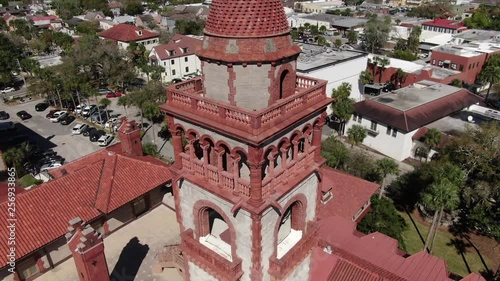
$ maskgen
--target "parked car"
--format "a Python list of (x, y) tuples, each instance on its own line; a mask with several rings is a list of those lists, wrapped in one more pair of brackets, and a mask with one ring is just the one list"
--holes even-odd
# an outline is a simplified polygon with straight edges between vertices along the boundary
[(1, 90), (0, 89), (0, 93), (6, 94), (4, 93), (10, 93), (15, 91), (15, 89), (11, 87), (7, 87), (5, 88)]
[(95, 105), (89, 105), (91, 106), (87, 106), (83, 109), (82, 114), (83, 117), (88, 117), (94, 113), (97, 109), (97, 106)]
[(116, 92), (114, 93), (110, 93), (106, 94), (106, 98), (110, 98), (121, 97), (122, 95), (122, 93), (120, 92)]
[(35, 105), (35, 110), (38, 111), (42, 111), (46, 110), (49, 106), (49, 104), (44, 102), (40, 103), (39, 103)]
[(54, 155), (50, 156), (43, 158), (39, 161), (39, 165), (41, 166), (49, 164), (56, 163), (63, 164), (65, 159), (61, 156), (57, 155)]
[(485, 100), (485, 103), (490, 107), (496, 109), (500, 109), (500, 100), (496, 100), (489, 99)]
[(89, 129), (89, 125), (82, 123), (75, 125), (72, 130), (72, 134), (82, 134), (84, 130), (85, 131), (88, 127)]
[(24, 111), (20, 111), (16, 113), (17, 116), (23, 120), (24, 120), (32, 118), (32, 116), (30, 114), (23, 110)]
[(58, 153), (51, 149), (46, 149), (48, 150), (39, 151), (41, 150), (35, 151), (30, 155), (33, 157), (39, 157), (43, 158), (54, 155), (58, 155), (56, 154)]
[(105, 111), (97, 111), (89, 118), (93, 121), (97, 123), (102, 124), (108, 121), (108, 116), (107, 111), (103, 110)]
[(80, 104), (82, 105), (77, 105), (75, 109), (75, 113), (80, 114), (82, 114), (83, 110), (86, 106), (85, 104)]
[(89, 126), (88, 128), (82, 131), (83, 136), (88, 136), (94, 132), (98, 130), (97, 129), (93, 127), (91, 127)]
[(105, 134), (107, 135), (102, 135), (97, 141), (99, 146), (103, 146), (104, 147), (109, 145), (114, 138), (114, 136), (110, 134)]
[(106, 88), (101, 88), (99, 89), (98, 90), (99, 94), (104, 95), (111, 94), (114, 92)]
[(40, 172), (48, 171), (49, 170), (63, 166), (62, 165), (62, 163), (54, 162), (56, 163), (52, 163), (44, 165), (40, 168)]
[(50, 121), (54, 123), (60, 122), (63, 119), (67, 116), (67, 112), (65, 111), (59, 111), (55, 113), (54, 113), (52, 117), (51, 119), (50, 117)]
[(7, 112), (3, 111), (0, 111), (0, 120), (6, 120), (10, 118), (10, 116)]
[(67, 125), (71, 123), (75, 120), (75, 117), (71, 115), (68, 115), (62, 119), (61, 120), (61, 124), (63, 125)]
[(52, 118), (55, 113), (59, 111), (60, 110), (50, 110), (48, 114), (47, 113), (46, 118), (50, 119), (51, 118)]
[(99, 138), (106, 134), (105, 131), (101, 130), (97, 130), (93, 132), (89, 135), (89, 139), (91, 142), (95, 142), (99, 140)]

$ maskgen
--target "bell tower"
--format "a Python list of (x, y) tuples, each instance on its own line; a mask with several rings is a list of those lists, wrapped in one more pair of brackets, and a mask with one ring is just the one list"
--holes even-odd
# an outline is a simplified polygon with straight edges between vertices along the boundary
[(326, 97), (326, 82), (296, 74), (297, 57), (302, 50), (293, 43), (281, 0), (213, 0), (206, 24), (202, 47), (196, 52), (202, 63), (202, 76), (167, 87), (167, 103), (160, 107), (166, 114), (173, 141), (175, 155), (173, 188), (178, 221), (181, 227), (181, 248), (185, 257), (186, 280), (309, 280), (311, 249), (317, 242), (317, 212), (321, 195), (321, 176), (318, 168), (323, 164), (320, 154), (321, 134), (326, 115), (326, 107), (332, 100)]

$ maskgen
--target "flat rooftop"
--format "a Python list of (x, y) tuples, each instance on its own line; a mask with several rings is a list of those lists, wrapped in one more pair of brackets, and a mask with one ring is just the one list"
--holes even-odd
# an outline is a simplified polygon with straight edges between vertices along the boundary
[(461, 45), (456, 46), (454, 45), (442, 45), (444, 46), (439, 46), (435, 48), (433, 48), (433, 51), (436, 51), (450, 54), (463, 57), (473, 57), (482, 55), (482, 53), (469, 48), (465, 48)]
[(459, 38), (470, 42), (487, 40), (495, 38), (500, 38), (500, 31), (489, 30), (471, 29), (470, 29), (457, 34), (453, 34), (454, 39), (455, 38)]
[(426, 80), (423, 80), (410, 86), (399, 89), (392, 92), (381, 95), (370, 99), (373, 101), (393, 108), (402, 111), (407, 111), (413, 108), (418, 107), (433, 101), (444, 97), (461, 90), (459, 88)]
[(298, 56), (297, 70), (300, 72), (305, 72), (319, 68), (342, 61), (352, 59), (358, 57), (363, 57), (368, 55), (362, 52), (344, 49), (345, 50), (338, 50), (333, 48), (329, 48), (315, 45), (307, 44), (299, 44), (303, 52)]
[(352, 18), (348, 18), (337, 20), (335, 20), (332, 24), (333, 27), (348, 28), (358, 27), (364, 25), (368, 22), (368, 19), (360, 18), (354, 18), (350, 17)]
[[(431, 77), (437, 79), (443, 79), (454, 76), (460, 73), (460, 71), (457, 71), (449, 69), (438, 67), (431, 65), (427, 65), (421, 70), (432, 70), (432, 72)], [(419, 71), (415, 71), (414, 73), (420, 73), (420, 69)]]

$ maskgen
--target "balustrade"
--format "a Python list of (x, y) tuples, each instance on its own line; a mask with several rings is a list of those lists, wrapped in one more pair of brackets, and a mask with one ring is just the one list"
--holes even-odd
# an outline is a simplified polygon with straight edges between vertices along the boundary
[(170, 86), (167, 91), (167, 102), (168, 106), (185, 110), (191, 113), (202, 112), (207, 114), (203, 117), (229, 125), (250, 133), (256, 133), (273, 127), (274, 125), (295, 115), (303, 109), (316, 103), (322, 99), (326, 99), (325, 93), (326, 87), (326, 81), (314, 79), (298, 75), (296, 82), (296, 94), (281, 100), (265, 109), (258, 111), (250, 111), (222, 102), (209, 99), (205, 97), (202, 88), (202, 82), (200, 78), (194, 79)]

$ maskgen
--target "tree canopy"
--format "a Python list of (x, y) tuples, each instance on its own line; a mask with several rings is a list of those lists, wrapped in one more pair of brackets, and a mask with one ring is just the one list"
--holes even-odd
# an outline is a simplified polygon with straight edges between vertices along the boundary
[(391, 22), (391, 18), (388, 16), (382, 19), (376, 16), (370, 16), (370, 18), (364, 27), (365, 41), (365, 48), (372, 53), (377, 53), (384, 45), (386, 41), (387, 43), (392, 26)]

